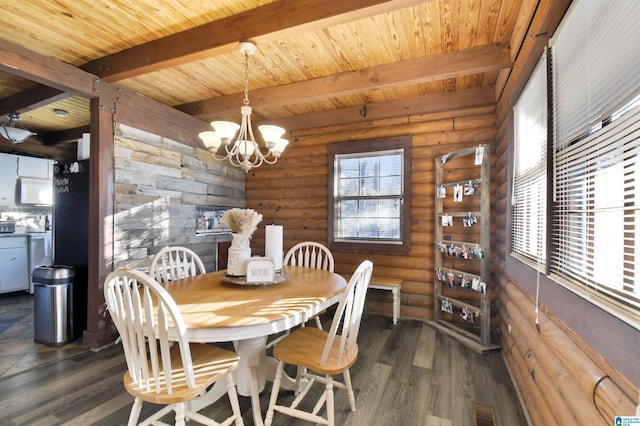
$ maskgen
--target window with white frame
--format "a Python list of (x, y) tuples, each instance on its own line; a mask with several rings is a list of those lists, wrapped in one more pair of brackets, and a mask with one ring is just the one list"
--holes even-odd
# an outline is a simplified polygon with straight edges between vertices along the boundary
[(620, 0), (575, 0), (553, 38), (551, 48), (554, 131), (553, 149), (554, 183), (550, 258), (549, 267), (552, 277), (618, 316), (638, 318), (640, 309), (640, 199), (640, 47), (639, 2)]
[(410, 182), (408, 166), (410, 159), (410, 139), (403, 137), (372, 141), (352, 142), (331, 145), (329, 152), (330, 186), (329, 215), (330, 222), (329, 243), (330, 247), (343, 247), (366, 244), (366, 248), (374, 250), (380, 249), (395, 251), (409, 249), (409, 215), (408, 186)]
[(547, 69), (546, 54), (543, 54), (514, 107), (513, 113), (514, 131), (514, 157), (512, 206), (511, 250), (524, 258), (535, 267), (543, 272), (546, 262), (547, 172)]

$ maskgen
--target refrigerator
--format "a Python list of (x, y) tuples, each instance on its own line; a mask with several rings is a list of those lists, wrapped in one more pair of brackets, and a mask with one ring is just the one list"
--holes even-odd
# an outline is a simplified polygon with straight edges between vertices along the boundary
[(72, 323), (72, 330), (73, 338), (81, 337), (86, 328), (87, 320), (88, 255), (89, 197), (89, 160), (80, 160), (76, 161), (59, 161), (54, 164), (53, 183), (53, 216), (52, 221), (53, 261), (54, 265), (74, 267), (74, 280), (72, 288), (72, 305), (69, 319)]

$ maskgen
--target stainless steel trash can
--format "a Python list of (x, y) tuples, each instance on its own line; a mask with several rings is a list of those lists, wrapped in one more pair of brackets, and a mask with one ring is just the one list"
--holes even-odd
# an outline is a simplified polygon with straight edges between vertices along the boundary
[(74, 271), (73, 267), (58, 265), (43, 265), (35, 268), (32, 275), (32, 279), (34, 286), (34, 342), (56, 347), (68, 343), (74, 339), (73, 308), (73, 285)]

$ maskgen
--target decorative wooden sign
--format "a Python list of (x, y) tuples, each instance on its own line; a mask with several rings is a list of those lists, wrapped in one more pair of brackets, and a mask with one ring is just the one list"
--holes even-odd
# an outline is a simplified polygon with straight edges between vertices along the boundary
[(247, 268), (246, 281), (248, 283), (273, 283), (275, 279), (275, 266), (272, 258), (262, 257), (251, 257), (246, 264)]

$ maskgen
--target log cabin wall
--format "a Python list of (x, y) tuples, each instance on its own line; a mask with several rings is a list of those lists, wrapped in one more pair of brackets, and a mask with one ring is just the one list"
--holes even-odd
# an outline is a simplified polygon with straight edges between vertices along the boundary
[[(621, 372), (618, 368), (626, 365), (611, 365), (609, 354), (619, 351), (628, 352), (631, 358), (639, 341), (638, 331), (617, 321), (608, 320), (615, 328), (605, 326), (600, 338), (605, 341), (608, 333), (625, 343), (609, 348), (609, 353), (604, 356), (600, 354), (542, 303), (538, 305), (539, 315), (537, 327), (535, 315), (536, 305), (534, 295), (525, 288), (535, 288), (535, 275), (510, 277), (505, 264), (509, 257), (507, 237), (508, 175), (511, 117), (510, 108), (498, 108), (500, 128), (497, 138), (497, 158), (494, 169), (495, 181), (495, 202), (492, 212), (496, 229), (492, 244), (494, 251), (494, 278), (499, 296), (494, 308), (498, 310), (497, 327), (505, 360), (529, 413), (534, 425), (561, 424), (579, 424), (602, 425), (612, 424), (615, 415), (634, 415), (638, 392), (637, 381), (627, 375), (634, 365)], [(596, 318), (598, 308), (592, 306), (581, 312), (582, 307), (566, 306), (558, 315), (577, 312), (584, 318)], [(578, 302), (578, 296), (573, 295), (574, 302)]]
[[(494, 146), (496, 159), (492, 171), (492, 181), (496, 189), (492, 199), (492, 218), (496, 231), (492, 236), (493, 280), (496, 284), (498, 298), (493, 308), (497, 310), (497, 329), (505, 360), (534, 425), (563, 424), (613, 425), (615, 416), (635, 415), (639, 396), (640, 371), (637, 366), (637, 352), (640, 342), (639, 331), (543, 276), (540, 277), (539, 305), (536, 305), (536, 276), (533, 270), (510, 255), (510, 182), (513, 144), (512, 131), (512, 108), (547, 43), (547, 37), (552, 35), (570, 2), (541, 1), (515, 58), (514, 66), (497, 104), (497, 132)], [(536, 324), (536, 307), (540, 313)]]
[(154, 254), (166, 245), (185, 246), (195, 251), (202, 259), (208, 272), (216, 269), (217, 243), (222, 240), (229, 240), (228, 236), (196, 235), (195, 230), (197, 210), (221, 206), (242, 207), (245, 201), (243, 171), (215, 162), (208, 151), (118, 123), (115, 134), (114, 167), (115, 171), (114, 204), (115, 268)]
[[(351, 274), (362, 260), (369, 259), (374, 262), (374, 276), (403, 279), (401, 297), (401, 316), (426, 320), (433, 319), (433, 287), (435, 200), (434, 173), (434, 159), (457, 149), (485, 144), (492, 144), (495, 136), (495, 105), (486, 105), (428, 114), (399, 117), (392, 120), (294, 132), (291, 143), (276, 165), (264, 165), (248, 173), (246, 180), (247, 206), (263, 214), (263, 222), (252, 240), (252, 250), (264, 253), (264, 225), (272, 223), (284, 226), (284, 253), (297, 242), (309, 240), (328, 244), (328, 148), (330, 144), (355, 140), (372, 139), (411, 134), (412, 142), (411, 247), (409, 253), (375, 253), (363, 251), (333, 251), (337, 273)], [(392, 301), (390, 292), (372, 289), (367, 296), (367, 309), (392, 315)]]
[[(374, 275), (403, 279), (401, 316), (407, 318), (433, 319), (433, 292), (434, 174), (433, 159), (454, 150), (483, 143), (491, 144), (492, 220), (492, 327), (496, 328), (505, 361), (534, 425), (569, 424), (611, 425), (615, 415), (634, 415), (636, 408), (640, 379), (637, 366), (637, 351), (640, 333), (557, 285), (546, 283), (537, 327), (534, 316), (536, 306), (532, 291), (535, 287), (535, 276), (509, 273), (507, 265), (511, 260), (508, 252), (509, 196), (509, 173), (511, 141), (511, 109), (546, 43), (546, 34), (552, 34), (570, 2), (543, 0), (512, 47), (514, 66), (498, 92), (496, 105), (480, 108), (464, 108), (428, 115), (401, 117), (397, 119), (358, 125), (330, 126), (294, 133), (295, 137), (276, 166), (264, 166), (248, 173), (246, 181), (247, 206), (264, 214), (264, 223), (283, 224), (285, 251), (298, 241), (309, 240), (327, 243), (328, 198), (327, 148), (330, 143), (411, 134), (413, 147), (411, 251), (407, 254), (377, 254), (361, 252), (334, 252), (337, 273), (351, 273), (360, 260), (368, 258), (374, 262)], [(367, 295), (368, 309), (391, 315), (391, 295), (372, 291)], [(251, 246), (259, 251), (264, 243), (264, 233), (259, 228)]]

